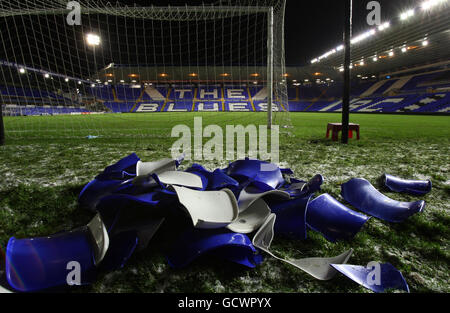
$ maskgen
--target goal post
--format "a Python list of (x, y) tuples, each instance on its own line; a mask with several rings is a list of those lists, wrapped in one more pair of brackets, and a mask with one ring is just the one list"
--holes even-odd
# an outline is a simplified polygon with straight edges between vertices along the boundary
[(268, 91), (267, 108), (268, 118), (267, 125), (270, 130), (272, 127), (272, 118), (273, 96), (273, 52), (274, 44), (273, 46), (274, 24), (274, 16), (273, 7), (269, 7), (267, 11), (268, 18), (267, 19), (268, 23), (267, 32), (267, 74), (267, 85)]
[[(0, 102), (5, 120), (6, 136), (19, 136), (70, 137), (84, 135), (115, 136), (102, 120), (112, 120), (122, 130), (129, 130), (130, 136), (164, 136), (169, 125), (186, 120), (179, 112), (193, 113), (206, 111), (211, 122), (222, 119), (222, 111), (243, 112), (230, 115), (230, 123), (260, 124), (290, 126), (284, 50), (284, 20), (285, 0), (235, 0), (221, 1), (216, 5), (160, 7), (114, 4), (104, 1), (80, 0), (81, 25), (69, 25), (66, 18), (71, 11), (66, 0), (35, 0), (25, 1), (13, 0), (0, 3), (0, 81)], [(132, 117), (109, 114), (104, 118), (98, 118), (98, 113), (133, 113), (137, 112), (156, 113), (149, 115), (138, 114)], [(18, 119), (18, 116), (53, 115), (47, 118)], [(156, 115), (164, 111), (164, 122)], [(56, 125), (66, 127), (63, 132), (58, 131)], [(264, 121), (259, 117), (267, 111)]]

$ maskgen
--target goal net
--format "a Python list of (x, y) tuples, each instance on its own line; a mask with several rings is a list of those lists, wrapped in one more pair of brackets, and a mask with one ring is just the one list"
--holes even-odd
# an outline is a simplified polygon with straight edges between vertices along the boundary
[(285, 0), (264, 0), (224, 1), (196, 6), (166, 7), (114, 4), (104, 1), (12, 0), (1, 1), (0, 6), (0, 100), (5, 127), (6, 138), (36, 138), (100, 136), (109, 137), (170, 136), (170, 129), (176, 124), (192, 124), (195, 116), (202, 116), (205, 124), (261, 125), (276, 124), (282, 129), (290, 125), (284, 54), (284, 20)]

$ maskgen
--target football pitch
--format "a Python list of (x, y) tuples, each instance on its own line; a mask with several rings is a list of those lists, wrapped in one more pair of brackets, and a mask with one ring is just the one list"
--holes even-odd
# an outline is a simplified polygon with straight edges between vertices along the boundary
[[(309, 229), (307, 240), (299, 241), (276, 237), (271, 248), (284, 258), (324, 257), (338, 255), (350, 248), (355, 249), (349, 264), (365, 265), (372, 261), (389, 262), (402, 272), (412, 292), (450, 292), (450, 161), (450, 117), (367, 114), (351, 114), (351, 122), (361, 124), (361, 140), (351, 139), (348, 146), (325, 138), (327, 122), (340, 122), (340, 114), (290, 113), (292, 128), (287, 129), (291, 134), (280, 133), (280, 160), (282, 167), (290, 167), (297, 178), (307, 180), (317, 174), (322, 174), (325, 179), (321, 193), (328, 193), (351, 208), (340, 196), (340, 185), (352, 178), (365, 178), (387, 196), (400, 201), (426, 200), (425, 210), (397, 225), (372, 218), (353, 240), (333, 244)], [(2, 263), (7, 242), (11, 236), (22, 238), (48, 235), (85, 225), (93, 218), (93, 213), (80, 209), (77, 204), (77, 196), (83, 187), (107, 166), (135, 151), (144, 162), (170, 157), (170, 148), (177, 138), (170, 138), (170, 131), (175, 125), (182, 124), (193, 127), (193, 116), (202, 116), (204, 125), (215, 124), (224, 127), (229, 124), (265, 124), (266, 113), (157, 113), (153, 114), (121, 114), (117, 115), (4, 117), (8, 143), (0, 148), (0, 249)], [(229, 262), (203, 257), (182, 270), (170, 269), (163, 252), (162, 233), (169, 230), (163, 228), (152, 240), (146, 250), (134, 254), (123, 269), (108, 273), (100, 273), (95, 284), (68, 290), (76, 292), (354, 292), (369, 292), (339, 274), (329, 282), (318, 281), (301, 271), (267, 256), (262, 265), (250, 271)], [(382, 188), (379, 179), (384, 172), (407, 179), (432, 179), (433, 191), (422, 198), (389, 192)], [(227, 161), (184, 161), (181, 169), (187, 168), (194, 162), (203, 164), (209, 169), (226, 166)], [(0, 264), (0, 276), (4, 277), (4, 264)], [(100, 136), (94, 139), (86, 139), (87, 135)]]

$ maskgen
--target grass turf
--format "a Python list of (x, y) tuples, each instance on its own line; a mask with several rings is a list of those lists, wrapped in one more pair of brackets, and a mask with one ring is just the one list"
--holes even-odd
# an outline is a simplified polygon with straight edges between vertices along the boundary
[[(276, 237), (272, 247), (281, 255), (293, 258), (337, 255), (349, 248), (356, 249), (349, 263), (365, 265), (370, 261), (390, 262), (404, 274), (412, 292), (450, 292), (450, 251), (449, 247), (450, 227), (449, 201), (450, 189), (449, 166), (450, 144), (450, 117), (439, 116), (371, 115), (352, 115), (351, 121), (361, 125), (361, 141), (351, 140), (349, 146), (324, 139), (327, 122), (339, 122), (340, 116), (336, 114), (292, 113), (291, 118), (293, 126), (290, 137), (283, 134), (280, 138), (280, 160), (283, 166), (290, 166), (298, 178), (307, 179), (320, 172), (326, 178), (323, 190), (345, 203), (340, 194), (340, 184), (354, 177), (365, 177), (388, 196), (401, 201), (416, 201), (417, 197), (387, 192), (381, 188), (378, 179), (385, 172), (407, 178), (433, 180), (433, 191), (423, 198), (427, 203), (425, 210), (400, 224), (391, 224), (372, 218), (353, 240), (336, 244), (329, 243), (319, 234), (308, 230), (308, 239), (304, 241), (288, 240)], [(192, 126), (193, 115), (184, 113), (169, 114), (139, 114), (5, 118), (7, 145), (0, 148), (0, 251), (5, 249), (8, 240), (12, 235), (18, 238), (47, 235), (86, 224), (94, 215), (77, 207), (77, 196), (83, 186), (105, 167), (134, 151), (145, 161), (170, 156), (170, 147), (176, 139), (170, 137), (170, 128), (180, 123)], [(268, 257), (261, 266), (251, 271), (223, 261), (206, 258), (199, 259), (186, 269), (174, 270), (169, 267), (162, 252), (164, 246), (157, 234), (146, 251), (134, 254), (124, 269), (110, 273), (101, 273), (93, 285), (69, 290), (77, 292), (368, 292), (340, 274), (328, 282), (317, 281), (301, 271)], [(265, 113), (195, 113), (204, 117), (204, 124), (264, 124)], [(210, 169), (226, 165), (222, 162), (200, 162)], [(84, 136), (110, 134), (90, 141)], [(186, 162), (184, 168), (193, 162)]]

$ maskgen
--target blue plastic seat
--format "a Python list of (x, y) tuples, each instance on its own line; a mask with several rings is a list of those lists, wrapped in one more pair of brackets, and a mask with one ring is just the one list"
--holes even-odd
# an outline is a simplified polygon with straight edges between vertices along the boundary
[(425, 201), (409, 202), (400, 202), (389, 198), (382, 194), (371, 185), (367, 180), (359, 178), (355, 178), (341, 185), (341, 193), (344, 199), (356, 208), (364, 212), (373, 216), (389, 222), (401, 222), (413, 215), (422, 211), (425, 206)]
[(103, 172), (98, 175), (82, 189), (78, 198), (78, 201), (81, 206), (87, 208), (92, 211), (95, 211), (95, 208), (98, 202), (102, 197), (111, 193), (125, 181), (130, 178), (136, 176), (136, 164), (140, 159), (134, 153), (120, 160), (116, 163), (106, 168)]
[(302, 198), (298, 198), (286, 201), (281, 201), (273, 199), (266, 200), (272, 212), (276, 214), (276, 219), (274, 229), (276, 234), (300, 240), (305, 240), (307, 236), (306, 217), (308, 204), (312, 197), (312, 196)]
[(239, 160), (232, 163), (229, 166), (226, 170), (227, 175), (228, 175), (235, 179), (240, 183), (244, 183), (249, 181), (261, 190), (266, 191), (271, 189), (275, 189), (281, 186), (285, 182), (281, 171), (278, 166), (270, 163), (258, 160), (252, 160), (248, 158), (244, 160)]
[(167, 256), (168, 261), (170, 266), (176, 268), (183, 268), (199, 257), (204, 254), (210, 254), (222, 257), (230, 261), (252, 268), (258, 265), (263, 261), (257, 249), (253, 245), (251, 241), (246, 235), (227, 231), (222, 229), (218, 230), (207, 230), (189, 229), (174, 243)]
[(366, 215), (359, 213), (348, 208), (339, 202), (328, 194), (324, 194), (309, 202), (306, 214), (306, 223), (311, 229), (320, 233), (328, 240), (332, 242), (335, 242), (339, 240), (351, 239), (360, 231), (363, 226), (369, 219)]
[(331, 264), (331, 266), (352, 280), (366, 288), (375, 292), (380, 293), (392, 289), (396, 289), (403, 290), (409, 293), (409, 287), (401, 272), (389, 263), (379, 264), (379, 282), (376, 281), (376, 267), (367, 267), (343, 264)]
[(71, 271), (67, 267), (70, 262), (77, 261), (80, 265), (81, 285), (88, 284), (92, 282), (96, 272), (96, 267), (94, 259), (94, 246), (93, 237), (87, 226), (69, 232), (59, 233), (51, 236), (25, 239), (17, 239), (13, 237), (9, 240), (6, 251), (6, 276), (9, 283), (16, 290), (25, 292), (34, 291), (60, 286), (67, 285), (67, 277)]
[(388, 174), (384, 174), (384, 183), (387, 188), (392, 191), (397, 192), (403, 192), (408, 193), (414, 195), (421, 196), (426, 194), (430, 192), (432, 188), (432, 184), (431, 180), (426, 181), (412, 180), (407, 180), (396, 177)]

